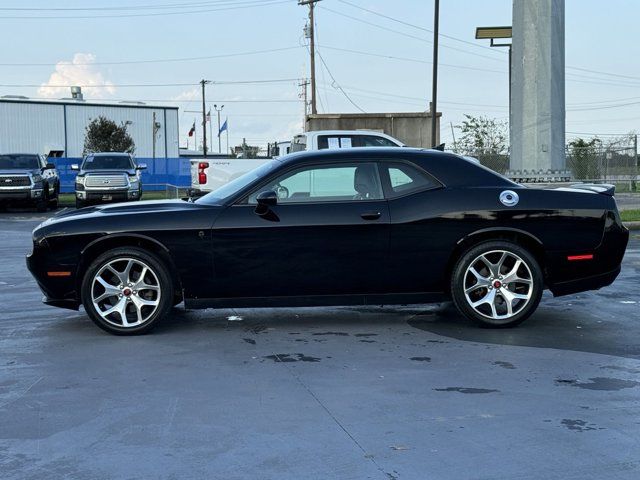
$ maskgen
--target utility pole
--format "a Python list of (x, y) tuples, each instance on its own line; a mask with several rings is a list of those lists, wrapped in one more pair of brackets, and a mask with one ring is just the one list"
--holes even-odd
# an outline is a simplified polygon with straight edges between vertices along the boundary
[(156, 154), (156, 115), (155, 110), (152, 115), (152, 132), (153, 136), (152, 147), (152, 158), (154, 158), (155, 160)]
[(203, 79), (200, 81), (202, 89), (202, 122), (203, 130), (202, 128), (203, 134), (203, 157), (206, 158), (207, 156), (207, 150), (206, 127), (206, 116), (205, 93), (205, 85), (211, 83), (210, 81)]
[(434, 34), (433, 47), (433, 67), (432, 90), (431, 113), (431, 141), (432, 147), (437, 146), (436, 142), (437, 104), (437, 83), (438, 61), (438, 50), (439, 28), (439, 0), (435, 0), (434, 9), (434, 26), (433, 30)]
[(308, 90), (307, 88), (309, 84), (309, 80), (305, 78), (299, 85), (304, 90), (299, 94), (299, 98), (303, 98), (304, 105), (303, 110), (303, 131), (307, 130), (306, 129), (306, 119), (308, 108)]
[(316, 99), (316, 85), (315, 62), (315, 39), (314, 16), (315, 3), (321, 0), (299, 0), (298, 5), (309, 5), (309, 25), (305, 32), (306, 36), (310, 39), (310, 60), (311, 82), (311, 114), (317, 114)]
[(221, 126), (221, 116), (220, 114), (225, 105), (221, 105), (219, 109), (217, 105), (218, 104), (214, 104), (214, 109), (215, 109), (217, 113), (218, 127), (218, 135), (219, 153), (221, 153), (221, 134), (220, 130)]

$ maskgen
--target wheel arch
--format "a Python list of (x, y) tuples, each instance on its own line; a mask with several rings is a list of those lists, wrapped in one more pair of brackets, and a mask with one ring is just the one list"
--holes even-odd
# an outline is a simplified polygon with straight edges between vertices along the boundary
[(448, 288), (449, 282), (456, 262), (464, 252), (481, 243), (498, 240), (510, 241), (528, 250), (534, 257), (538, 263), (543, 273), (543, 277), (546, 283), (547, 273), (545, 263), (545, 255), (544, 246), (541, 240), (531, 233), (519, 229), (506, 227), (493, 227), (475, 231), (458, 240), (450, 256), (446, 266), (445, 276), (443, 280), (445, 288)]
[(84, 275), (87, 269), (93, 260), (106, 251), (121, 247), (136, 247), (146, 250), (159, 257), (160, 260), (164, 262), (168, 269), (173, 283), (175, 293), (182, 296), (182, 284), (179, 272), (174, 262), (169, 249), (162, 243), (150, 237), (144, 235), (127, 233), (128, 234), (106, 234), (88, 243), (80, 252), (80, 261), (78, 266), (76, 278), (77, 286), (77, 292), (81, 291), (81, 286)]

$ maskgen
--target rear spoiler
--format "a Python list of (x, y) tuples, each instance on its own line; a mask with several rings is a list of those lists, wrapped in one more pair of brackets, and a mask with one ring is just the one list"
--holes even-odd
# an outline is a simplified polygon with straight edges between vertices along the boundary
[(599, 193), (610, 196), (615, 196), (615, 185), (609, 184), (598, 184), (580, 183), (575, 184), (571, 184), (570, 188), (574, 189), (591, 191), (597, 193)]

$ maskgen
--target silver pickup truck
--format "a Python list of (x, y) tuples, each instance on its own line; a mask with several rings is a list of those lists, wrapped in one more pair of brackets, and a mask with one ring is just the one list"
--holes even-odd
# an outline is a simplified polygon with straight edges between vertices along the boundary
[(147, 168), (146, 164), (137, 164), (129, 153), (111, 153), (95, 153), (85, 156), (81, 165), (73, 164), (71, 168), (79, 172), (76, 178), (75, 183), (76, 209), (91, 204), (113, 202), (120, 202), (140, 200), (142, 195), (142, 184), (140, 178), (140, 171)]

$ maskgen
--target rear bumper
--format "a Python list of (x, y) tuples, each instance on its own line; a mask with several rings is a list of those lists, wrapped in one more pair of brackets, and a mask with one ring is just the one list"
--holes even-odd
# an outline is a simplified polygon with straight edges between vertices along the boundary
[(551, 290), (554, 296), (560, 296), (572, 294), (592, 290), (596, 290), (611, 285), (618, 276), (621, 270), (620, 266), (613, 271), (589, 277), (554, 284)]
[[(558, 296), (598, 289), (610, 285), (620, 273), (622, 260), (626, 249), (629, 237), (629, 230), (615, 219), (611, 219), (607, 224), (600, 245), (591, 251), (565, 251), (549, 253), (546, 258), (547, 272), (547, 284), (554, 296)], [(588, 255), (593, 257), (585, 260), (572, 260), (568, 258), (581, 255)]]

